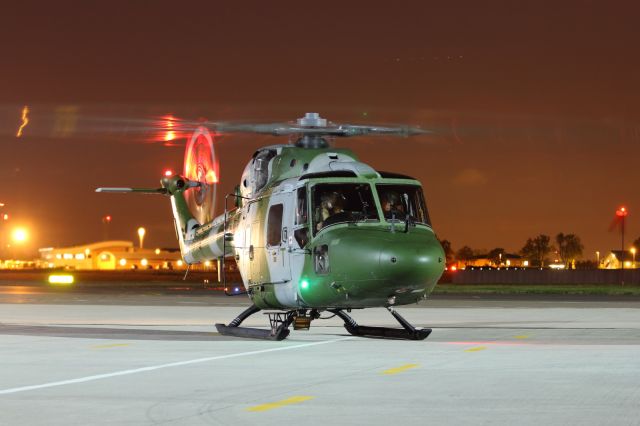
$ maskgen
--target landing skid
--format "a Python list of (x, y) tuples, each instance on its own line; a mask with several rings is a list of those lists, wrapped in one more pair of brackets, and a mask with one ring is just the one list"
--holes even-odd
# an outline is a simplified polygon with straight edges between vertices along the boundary
[[(253, 304), (228, 324), (215, 324), (217, 330), (221, 335), (248, 338), (279, 341), (284, 339), (290, 334), (289, 327), (293, 322), (296, 329), (308, 329), (311, 320), (319, 317), (319, 313), (313, 309), (307, 317), (304, 310), (300, 311), (276, 312), (267, 312), (271, 326), (269, 330), (245, 327), (240, 327), (241, 323), (250, 316), (262, 310)], [(386, 308), (402, 326), (402, 329), (393, 328), (364, 326), (358, 325), (354, 319), (341, 309), (327, 309), (343, 320), (345, 328), (349, 333), (355, 336), (365, 336), (400, 339), (417, 340), (423, 340), (430, 335), (432, 329), (416, 329), (391, 307)]]
[(286, 312), (270, 313), (269, 318), (271, 326), (270, 330), (245, 327), (240, 327), (240, 325), (245, 319), (261, 310), (261, 309), (253, 305), (240, 314), (232, 321), (228, 325), (222, 324), (215, 324), (217, 330), (221, 335), (248, 338), (279, 341), (284, 339), (288, 336), (290, 332), (288, 328), (293, 321), (295, 312)]
[(355, 336), (366, 336), (388, 338), (416, 340), (423, 340), (429, 336), (432, 330), (427, 328), (419, 329), (415, 328), (391, 307), (386, 308), (402, 326), (402, 329), (381, 327), (359, 326), (355, 320), (341, 309), (330, 309), (328, 310), (341, 318), (345, 323), (345, 329), (351, 334)]

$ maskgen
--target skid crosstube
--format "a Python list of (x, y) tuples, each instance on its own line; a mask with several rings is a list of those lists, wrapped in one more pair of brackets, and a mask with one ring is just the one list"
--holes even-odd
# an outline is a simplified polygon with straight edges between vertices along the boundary
[(240, 325), (245, 319), (261, 310), (253, 304), (228, 324), (215, 324), (217, 330), (221, 335), (248, 338), (279, 341), (284, 339), (288, 336), (290, 332), (288, 328), (293, 320), (293, 315), (287, 315), (283, 318), (277, 320), (271, 321), (271, 329), (267, 330), (247, 327), (240, 327)]
[(433, 330), (427, 328), (423, 329), (416, 329), (391, 307), (386, 308), (402, 326), (402, 329), (382, 327), (359, 326), (356, 321), (346, 313), (339, 309), (330, 309), (329, 311), (335, 314), (345, 322), (344, 326), (347, 331), (354, 336), (365, 336), (414, 340), (425, 340)]

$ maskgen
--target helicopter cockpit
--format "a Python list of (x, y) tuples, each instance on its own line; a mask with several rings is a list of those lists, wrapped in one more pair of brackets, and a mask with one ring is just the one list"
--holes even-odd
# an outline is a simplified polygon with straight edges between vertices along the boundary
[[(367, 221), (380, 221), (371, 185), (367, 183), (322, 183), (314, 185), (312, 195), (312, 206), (313, 230), (314, 234), (326, 227), (338, 223), (343, 223)], [(380, 207), (386, 221), (404, 221), (408, 219), (413, 223), (431, 225), (421, 188), (415, 185), (391, 184), (380, 183), (375, 186), (380, 202)]]
[(413, 185), (383, 184), (377, 184), (376, 187), (380, 201), (382, 210), (384, 217), (387, 221), (397, 220), (404, 221), (408, 218), (413, 222), (425, 224), (431, 226), (430, 220), (422, 192), (420, 187)]
[(354, 222), (365, 220), (379, 220), (378, 215), (370, 185), (361, 183), (328, 183), (314, 185), (312, 204), (314, 233), (327, 226), (338, 223)]

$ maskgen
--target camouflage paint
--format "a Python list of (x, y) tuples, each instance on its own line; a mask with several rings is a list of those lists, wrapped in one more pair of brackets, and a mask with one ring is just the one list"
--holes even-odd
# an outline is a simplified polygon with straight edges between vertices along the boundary
[[(318, 183), (344, 183), (353, 182), (370, 184), (379, 218), (383, 218), (375, 184), (384, 183), (421, 186), (417, 180), (383, 178), (370, 167), (357, 161), (356, 156), (347, 149), (308, 149), (286, 145), (264, 148), (278, 152), (268, 163), (269, 176), (265, 187), (255, 190), (244, 184), (251, 180), (252, 162), (247, 165), (241, 183), (241, 193), (250, 198), (227, 216), (226, 232), (233, 234), (233, 240), (224, 243), (224, 216), (217, 217), (211, 223), (199, 225), (189, 211), (183, 194), (188, 188), (179, 182), (182, 178), (178, 176), (161, 180), (171, 197), (174, 216), (183, 257), (190, 264), (216, 259), (224, 255), (235, 257), (245, 286), (256, 306), (265, 309), (326, 308), (350, 308), (373, 307), (414, 303), (430, 294), (444, 270), (444, 253), (431, 227), (424, 224), (411, 225), (407, 233), (402, 232), (405, 224), (395, 224), (396, 232), (392, 232), (390, 223), (384, 221), (335, 224), (327, 227), (312, 236), (310, 222), (306, 225), (311, 237), (305, 247), (299, 247), (293, 236), (293, 220), (297, 189), (303, 185), (309, 188)], [(285, 206), (282, 227), (287, 229), (287, 236), (281, 229), (282, 239), (279, 245), (267, 247), (267, 225), (270, 201), (280, 198)], [(330, 270), (326, 275), (317, 274), (314, 268), (314, 248), (328, 245)], [(358, 177), (299, 179), (304, 174), (348, 169), (357, 173)], [(311, 191), (307, 190), (307, 209), (311, 207)], [(227, 249), (223, 254), (223, 243)]]

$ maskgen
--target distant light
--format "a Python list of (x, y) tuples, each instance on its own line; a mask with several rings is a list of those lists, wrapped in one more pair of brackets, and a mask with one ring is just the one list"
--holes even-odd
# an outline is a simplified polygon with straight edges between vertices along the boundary
[(523, 266), (527, 267), (528, 265), (529, 267), (529, 262), (530, 261), (526, 260), (523, 262)]
[(624, 207), (620, 207), (616, 212), (616, 215), (619, 217), (624, 217), (628, 215), (628, 213), (627, 209), (623, 206)]
[(25, 228), (17, 228), (13, 230), (12, 235), (12, 240), (17, 243), (24, 243), (28, 238), (28, 234)]
[(164, 175), (165, 177), (169, 177), (173, 176), (173, 171), (169, 169), (168, 169), (164, 171)]
[(75, 254), (75, 259), (78, 260), (84, 260), (85, 258), (85, 254), (83, 253), (77, 253), (79, 254)]
[(155, 254), (158, 255), (160, 254), (161, 250), (158, 248), (155, 249)]
[(148, 264), (148, 260), (146, 258), (142, 258), (140, 264), (141, 262), (141, 265), (146, 267)]
[(300, 283), (301, 290), (302, 289), (307, 289), (309, 286), (309, 282), (306, 280), (302, 280)]
[(127, 263), (126, 259), (125, 258), (121, 258), (119, 261), (119, 265), (124, 267)]
[(625, 261), (624, 263), (625, 267), (631, 267), (632, 263), (631, 261)]
[(111, 222), (112, 220), (112, 216), (110, 215), (108, 215), (104, 217), (104, 221), (107, 223)]
[(635, 255), (637, 251), (635, 247), (631, 247), (630, 252)]
[(552, 269), (565, 269), (565, 265), (563, 264), (552, 264), (548, 266)]
[(5, 215), (4, 213), (2, 217), (4, 221), (9, 220), (9, 214), (5, 213)]
[(74, 283), (74, 279), (73, 275), (67, 274), (51, 274), (48, 278), (48, 282), (51, 284), (62, 284), (69, 285)]
[(178, 260), (177, 263), (177, 264), (179, 267), (183, 266), (183, 262), (182, 260)]
[(207, 261), (204, 262), (204, 266), (206, 267), (210, 267), (211, 266), (211, 262), (207, 260)]
[(137, 232), (139, 239), (139, 248), (142, 249), (143, 247), (143, 240), (146, 233), (146, 232), (145, 228), (141, 227), (140, 226), (137, 230)]
[(234, 287), (234, 292), (237, 292), (235, 293), (239, 292), (239, 288), (238, 287)]
[(454, 265), (452, 266), (451, 266), (450, 270), (452, 271), (456, 271), (457, 269), (458, 268)]

